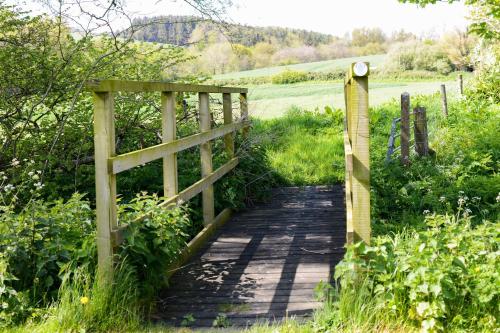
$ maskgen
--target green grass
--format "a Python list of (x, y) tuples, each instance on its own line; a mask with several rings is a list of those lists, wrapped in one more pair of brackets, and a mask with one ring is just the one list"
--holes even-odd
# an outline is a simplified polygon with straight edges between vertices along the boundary
[(386, 55), (371, 55), (367, 56), (353, 57), (330, 60), (315, 62), (269, 67), (251, 70), (221, 74), (213, 77), (214, 80), (222, 80), (246, 78), (257, 77), (270, 76), (281, 72), (285, 69), (297, 70), (311, 72), (327, 72), (339, 69), (346, 69), (352, 63), (358, 61), (369, 61), (372, 68), (380, 66), (384, 62)]
[[(250, 114), (254, 117), (265, 119), (279, 117), (283, 115), (292, 107), (296, 107), (315, 111), (316, 107), (320, 111), (324, 110), (325, 105), (335, 108), (344, 108), (343, 82), (308, 82), (302, 83), (283, 85), (266, 84), (262, 85), (249, 86), (249, 106)], [(412, 96), (420, 94), (432, 94), (439, 91), (441, 82), (447, 85), (448, 96), (452, 97), (458, 90), (458, 85), (456, 81), (439, 82), (435, 81), (423, 82), (370, 81), (370, 106), (377, 106), (393, 99), (399, 99), (402, 92), (408, 91)]]

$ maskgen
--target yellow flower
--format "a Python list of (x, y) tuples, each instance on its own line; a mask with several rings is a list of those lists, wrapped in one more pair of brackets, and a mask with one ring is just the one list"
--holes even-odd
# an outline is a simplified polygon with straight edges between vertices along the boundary
[(476, 267), (475, 270), (475, 272), (480, 272), (480, 267)]
[(83, 297), (81, 297), (80, 302), (80, 303), (84, 305), (88, 303), (89, 302), (89, 298), (85, 296)]

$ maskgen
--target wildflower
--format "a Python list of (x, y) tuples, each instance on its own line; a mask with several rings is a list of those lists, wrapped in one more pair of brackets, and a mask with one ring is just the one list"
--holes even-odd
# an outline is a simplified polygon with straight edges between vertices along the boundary
[(40, 182), (38, 182), (33, 185), (38, 189), (40, 189), (44, 187), (44, 185)]
[(32, 179), (34, 180), (38, 180), (39, 178), (39, 176), (35, 174), (36, 175), (33, 175)]
[(480, 197), (476, 196), (475, 195), (472, 199), (473, 202), (478, 202), (482, 199)]
[(28, 176), (30, 176), (30, 177), (34, 175), (34, 173), (35, 172), (32, 171), (28, 172)]
[(496, 198), (496, 201), (497, 203), (500, 202), (500, 192), (499, 192)]
[(80, 298), (80, 302), (82, 305), (86, 305), (89, 301), (89, 298), (85, 296)]
[(431, 212), (428, 210), (424, 210), (423, 213), (425, 215), (429, 214)]
[(2, 178), (3, 180), (7, 180), (8, 177), (4, 175)]
[(12, 166), (15, 167), (19, 165), (20, 164), (19, 160), (16, 159), (18, 158), (14, 158), (11, 163)]
[(446, 197), (445, 196), (441, 196), (439, 199), (440, 202), (445, 202), (446, 201)]
[(464, 198), (460, 197), (458, 200), (458, 205), (461, 206), (465, 204), (465, 202)]
[(15, 189), (15, 186), (11, 184), (7, 184), (5, 187), (5, 191), (7, 192), (11, 191)]

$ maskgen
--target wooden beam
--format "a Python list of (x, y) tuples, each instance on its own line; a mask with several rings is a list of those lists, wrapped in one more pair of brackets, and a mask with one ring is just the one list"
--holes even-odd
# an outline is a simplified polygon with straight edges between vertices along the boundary
[(100, 81), (96, 80), (87, 82), (86, 87), (88, 90), (96, 92), (159, 92), (163, 91), (180, 92), (207, 93), (248, 93), (248, 88), (224, 87), (208, 85), (199, 85), (189, 84), (171, 83), (156, 81), (143, 82), (143, 81), (111, 80), (106, 80)]
[(443, 83), (441, 86), (442, 110), (445, 117), (448, 117), (448, 107), (447, 100), (446, 87)]
[(168, 199), (160, 204), (161, 206), (178, 205), (184, 203), (208, 188), (218, 180), (226, 174), (237, 166), (239, 159), (235, 157), (212, 173), (206, 176), (192, 185), (182, 191), (175, 196)]
[[(354, 237), (356, 241), (361, 240), (369, 244), (371, 235), (370, 212), (370, 172), (369, 149), (369, 135), (368, 78), (367, 74), (363, 76), (358, 76), (352, 75), (350, 97), (350, 122), (351, 134), (350, 136), (353, 154), (352, 191), (352, 208)], [(351, 72), (356, 64), (354, 62), (350, 68)]]
[(416, 153), (420, 156), (427, 156), (429, 152), (428, 141), (427, 125), (426, 116), (426, 109), (423, 107), (416, 107), (414, 110), (414, 129), (415, 145), (415, 149)]
[[(204, 226), (212, 223), (215, 216), (214, 201), (214, 192), (213, 185), (209, 185), (203, 190), (202, 194), (203, 216)], [(200, 129), (202, 132), (211, 130), (211, 114), (209, 106), (209, 93), (199, 93), (199, 107)], [(211, 143), (208, 141), (200, 145), (201, 165), (201, 173), (202, 177), (207, 177), (213, 172), (212, 159), (212, 154)]]
[[(241, 117), (242, 121), (246, 122), (249, 121), (248, 105), (247, 94), (245, 91), (244, 93), (240, 93), (240, 105)], [(242, 132), (243, 139), (247, 139), (248, 138), (249, 130), (249, 126), (244, 126)]]
[[(176, 96), (174, 92), (162, 92), (161, 97), (162, 123), (162, 143), (168, 143), (176, 140)], [(176, 153), (165, 154), (163, 158), (163, 175), (164, 197), (172, 197), (178, 193), (177, 157)]]
[[(159, 206), (167, 209), (171, 206), (178, 206), (188, 201), (213, 184), (233, 169), (238, 165), (239, 159), (235, 157), (225, 164), (213, 172), (208, 176), (203, 178), (174, 196), (163, 201)], [(116, 229), (111, 232), (114, 246), (119, 245), (123, 240), (123, 233), (127, 226), (128, 225), (120, 225), (118, 229)], [(141, 215), (134, 220), (134, 223), (142, 220), (148, 216), (146, 215)]]
[[(227, 125), (233, 123), (232, 108), (231, 93), (223, 93), (223, 108), (224, 124)], [(224, 138), (225, 148), (227, 153), (230, 158), (234, 157), (234, 132), (225, 135)]]
[(108, 159), (115, 154), (114, 106), (112, 93), (93, 93), (94, 113), (94, 141), (96, 196), (96, 213), (97, 235), (98, 266), (99, 274), (107, 279), (111, 278), (113, 267), (113, 246), (111, 236), (112, 230), (117, 228), (116, 202), (116, 179), (114, 175), (108, 172)]
[(246, 126), (247, 123), (237, 122), (214, 129), (183, 138), (170, 142), (157, 145), (143, 149), (119, 155), (109, 159), (109, 165), (112, 173), (116, 174), (135, 167), (163, 157), (169, 154), (173, 154), (184, 150), (204, 143), (232, 132)]
[(405, 92), (401, 96), (401, 108), (400, 135), (401, 157), (401, 163), (406, 166), (410, 165), (409, 164), (409, 160), (410, 144), (409, 146), (410, 138), (410, 97), (409, 93)]

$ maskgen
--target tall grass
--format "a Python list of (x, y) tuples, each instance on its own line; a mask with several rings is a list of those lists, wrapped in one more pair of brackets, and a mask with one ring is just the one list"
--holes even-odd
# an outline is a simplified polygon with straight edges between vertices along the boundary
[(111, 285), (101, 282), (94, 274), (85, 267), (80, 267), (64, 277), (59, 293), (58, 301), (48, 309), (41, 320), (34, 321), (18, 328), (14, 328), (9, 332), (40, 332), (121, 332), (138, 330), (141, 325), (141, 317), (143, 313), (143, 308), (139, 298), (138, 288), (139, 282), (135, 275), (134, 269), (128, 265), (125, 260), (116, 267)]

